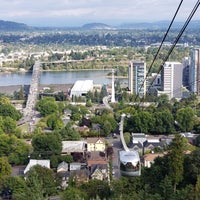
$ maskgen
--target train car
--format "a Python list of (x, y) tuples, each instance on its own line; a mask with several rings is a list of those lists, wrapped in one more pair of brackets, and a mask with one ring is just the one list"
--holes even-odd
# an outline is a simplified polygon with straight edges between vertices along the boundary
[(141, 164), (139, 155), (137, 151), (121, 151), (119, 152), (120, 166), (120, 172), (122, 176), (140, 176), (141, 174)]

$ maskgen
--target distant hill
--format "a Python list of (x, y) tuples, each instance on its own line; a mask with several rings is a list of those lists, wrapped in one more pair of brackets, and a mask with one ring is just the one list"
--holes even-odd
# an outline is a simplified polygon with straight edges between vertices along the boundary
[[(35, 27), (29, 26), (23, 23), (16, 23), (18, 22), (0, 20), (0, 31), (18, 31), (37, 30), (76, 30), (80, 29), (85, 30), (107, 30), (126, 29), (165, 29), (169, 26), (170, 22), (171, 21), (161, 21), (149, 23), (148, 22), (134, 23), (125, 23), (117, 26), (113, 26), (102, 23), (89, 23), (84, 25), (80, 27)], [(189, 23), (188, 28), (195, 30), (198, 30), (200, 26), (200, 20), (194, 20)], [(172, 25), (172, 29), (179, 29), (183, 27), (184, 22), (176, 22)]]
[[(169, 26), (170, 22), (171, 21), (157, 21), (159, 22), (147, 23), (148, 22), (140, 23), (125, 23), (118, 26), (119, 30), (120, 28), (125, 29), (160, 29), (167, 28)], [(189, 28), (196, 29), (200, 27), (200, 20), (195, 20), (197, 21), (191, 21), (188, 26)], [(182, 28), (182, 27), (184, 23), (185, 22), (174, 22), (172, 26), (172, 28)]]
[(100, 30), (101, 29), (105, 29), (110, 30), (108, 29), (113, 29), (115, 28), (111, 26), (103, 23), (89, 23), (84, 25), (80, 28), (85, 29), (96, 29)]
[(9, 21), (0, 20), (0, 31), (17, 31), (28, 30), (32, 27), (27, 26), (26, 24), (20, 23)]

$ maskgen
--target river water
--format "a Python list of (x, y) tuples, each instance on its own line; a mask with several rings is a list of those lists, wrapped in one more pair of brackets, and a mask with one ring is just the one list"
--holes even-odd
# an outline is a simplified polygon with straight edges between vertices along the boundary
[[(96, 84), (111, 84), (111, 79), (105, 76), (111, 71), (105, 70), (90, 70), (86, 71), (68, 71), (48, 72), (43, 72), (41, 73), (40, 84), (48, 85), (49, 84), (73, 84), (78, 80), (93, 80), (95, 85)], [(0, 86), (21, 85), (29, 85), (31, 81), (31, 79), (32, 73), (28, 72), (26, 73), (0, 73)], [(125, 79), (120, 79), (121, 82), (127, 82), (127, 80)]]

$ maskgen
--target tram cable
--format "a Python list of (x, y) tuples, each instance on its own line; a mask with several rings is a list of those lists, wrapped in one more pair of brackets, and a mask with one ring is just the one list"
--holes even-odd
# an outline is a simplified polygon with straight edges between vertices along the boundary
[(136, 101), (139, 95), (139, 93), (144, 85), (144, 84), (148, 77), (150, 73), (154, 63), (159, 53), (166, 38), (175, 19), (182, 4), (183, 0), (181, 0), (175, 13), (172, 20), (171, 21), (169, 26), (164, 36), (160, 45), (152, 62), (146, 75), (144, 80), (139, 89), (138, 93), (135, 98), (135, 102)]
[[(187, 27), (192, 18), (197, 10), (200, 4), (200, 0), (198, 0), (190, 14), (187, 19), (179, 33), (170, 49), (169, 50), (169, 51), (165, 58), (160, 66), (159, 71), (158, 69), (157, 75), (156, 75), (151, 83), (152, 84), (148, 87), (148, 91), (150, 90), (154, 82), (158, 75), (161, 71), (163, 68), (165, 63), (168, 59), (172, 52), (179, 40), (183, 33)], [(139, 89), (138, 93), (138, 95), (140, 91)]]

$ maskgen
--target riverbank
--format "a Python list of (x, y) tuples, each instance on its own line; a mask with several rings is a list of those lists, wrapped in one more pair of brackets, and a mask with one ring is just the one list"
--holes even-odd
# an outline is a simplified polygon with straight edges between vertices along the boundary
[[(70, 88), (71, 88), (73, 84), (43, 84), (39, 86), (39, 89), (40, 91), (47, 87), (52, 89), (55, 92), (68, 92)], [(22, 85), (11, 85), (9, 86), (0, 86), (0, 93), (3, 94), (10, 95), (14, 95), (12, 94), (16, 91), (19, 91), (21, 89)]]
[[(68, 70), (64, 69), (53, 69), (55, 70), (50, 69), (46, 70), (42, 69), (39, 71), (44, 72), (72, 72), (87, 71), (110, 71), (113, 69), (109, 68), (98, 68), (100, 69), (96, 68), (97, 69), (90, 68), (86, 68), (88, 69), (66, 69)], [(1, 67), (0, 69), (0, 73), (25, 73), (32, 72), (32, 70), (27, 70), (23, 68), (18, 69), (16, 68), (7, 68), (9, 67), (3, 68)]]

